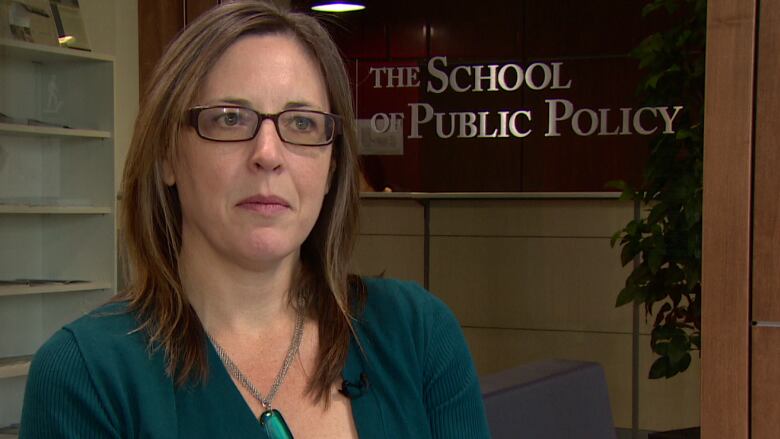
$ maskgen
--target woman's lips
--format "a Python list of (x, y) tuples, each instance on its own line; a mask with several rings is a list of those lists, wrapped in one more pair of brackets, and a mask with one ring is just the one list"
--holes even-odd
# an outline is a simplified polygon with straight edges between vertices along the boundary
[(272, 215), (281, 213), (290, 209), (290, 204), (282, 198), (277, 196), (265, 196), (259, 195), (257, 196), (253, 196), (240, 201), (237, 205), (240, 208), (267, 215)]

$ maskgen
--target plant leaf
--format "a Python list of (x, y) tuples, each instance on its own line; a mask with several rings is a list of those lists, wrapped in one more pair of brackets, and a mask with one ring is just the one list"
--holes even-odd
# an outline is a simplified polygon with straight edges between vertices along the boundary
[(673, 366), (679, 364), (682, 358), (688, 353), (690, 346), (688, 343), (687, 336), (679, 329), (680, 333), (674, 335), (670, 341), (669, 346), (668, 353), (670, 364)]
[(623, 246), (621, 253), (621, 262), (623, 266), (624, 266), (633, 261), (634, 257), (638, 254), (639, 250), (639, 246), (634, 242), (630, 242)]
[(662, 250), (657, 247), (652, 247), (649, 253), (648, 258), (648, 263), (651, 273), (656, 274), (659, 270), (663, 261), (664, 254)]
[(668, 357), (663, 356), (656, 359), (652, 365), (649, 372), (648, 379), (658, 379), (664, 377), (666, 377), (669, 370), (669, 361)]
[(632, 303), (634, 300), (636, 292), (636, 288), (632, 285), (628, 285), (622, 289), (619, 294), (616, 301), (615, 307), (619, 307), (629, 303)]

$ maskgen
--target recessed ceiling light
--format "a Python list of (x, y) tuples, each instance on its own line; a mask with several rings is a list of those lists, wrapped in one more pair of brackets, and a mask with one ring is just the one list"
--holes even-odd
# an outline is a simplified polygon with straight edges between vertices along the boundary
[(361, 10), (365, 9), (365, 5), (360, 2), (316, 2), (310, 9), (321, 12), (347, 12)]

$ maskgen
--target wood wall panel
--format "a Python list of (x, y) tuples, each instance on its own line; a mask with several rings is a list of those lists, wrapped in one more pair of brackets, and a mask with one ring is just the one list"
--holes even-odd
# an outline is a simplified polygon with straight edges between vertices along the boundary
[(145, 95), (148, 80), (156, 64), (170, 40), (175, 36), (184, 25), (184, 5), (182, 0), (138, 0), (139, 40), (139, 77), (140, 85), (139, 89), (141, 96)]
[(446, 55), (453, 59), (466, 58), (471, 61), (481, 59), (516, 59), (522, 55), (519, 50), (522, 20), (522, 2), (501, 0), (480, 0), (478, 7), (473, 0), (440, 0), (430, 7), (431, 13), (430, 19), (431, 35), (430, 56)]
[[(384, 59), (388, 56), (387, 39), (387, 26), (386, 22), (387, 14), (381, 4), (367, 4), (366, 10), (357, 12), (337, 15), (328, 15), (324, 23), (338, 46), (347, 59)], [(391, 4), (387, 2), (383, 7), (387, 7)]]
[(526, 199), (522, 200), (431, 200), (430, 221), (430, 231), (432, 236), (499, 236), (574, 237), (587, 238), (600, 237), (609, 239), (613, 234), (633, 218), (633, 203), (626, 201), (597, 199)]
[(360, 235), (355, 248), (350, 269), (359, 274), (372, 277), (377, 276), (415, 281), (420, 285), (424, 285), (424, 238), (419, 236), (367, 235)]
[(776, 171), (780, 168), (780, 132), (777, 121), (780, 110), (780, 82), (776, 79), (780, 71), (780, 8), (777, 1), (763, 1), (761, 7), (758, 46), (759, 59), (758, 66), (757, 86), (760, 91), (756, 96), (756, 127), (754, 177), (754, 198), (753, 299), (753, 320), (780, 322), (780, 272), (777, 253), (780, 248), (780, 205), (777, 201), (780, 197), (780, 180)]
[(780, 389), (780, 376), (777, 372), (777, 366), (780, 362), (780, 329), (769, 327), (754, 327), (752, 337), (754, 355), (751, 364), (752, 374), (751, 415), (752, 439), (769, 439), (776, 438), (780, 429), (780, 398), (778, 398), (778, 389)]
[[(589, 0), (587, 1), (526, 1), (522, 13), (524, 28), (521, 44), (524, 55), (530, 58), (541, 58), (596, 55), (625, 55), (645, 36), (651, 32), (649, 24), (656, 24), (657, 20), (642, 19), (641, 10), (645, 2), (635, 1)], [(583, 31), (583, 24), (587, 27), (587, 31)], [(617, 28), (621, 35), (616, 37)]]
[(703, 289), (706, 293), (702, 315), (702, 438), (714, 438), (747, 439), (749, 432), (749, 336), (751, 169), (755, 16), (756, 0), (711, 0), (708, 5), (708, 25), (706, 62), (705, 149), (703, 251)]
[(371, 199), (362, 199), (360, 209), (360, 234), (366, 235), (424, 236), (424, 208), (420, 202), (413, 200), (393, 200)]
[(210, 8), (219, 4), (219, 0), (185, 0), (186, 10), (186, 20), (187, 24), (191, 23), (199, 16)]
[(430, 288), (451, 307), (464, 326), (607, 332), (630, 334), (632, 330), (632, 307), (615, 308), (615, 299), (630, 272), (619, 264), (619, 250), (610, 248), (608, 238), (544, 238), (433, 236), (431, 240)]
[(427, 24), (426, 9), (416, 0), (396, 0), (392, 2), (395, 11), (388, 20), (388, 44), (389, 56), (396, 59), (409, 58), (426, 58), (428, 54), (428, 48), (429, 28)]

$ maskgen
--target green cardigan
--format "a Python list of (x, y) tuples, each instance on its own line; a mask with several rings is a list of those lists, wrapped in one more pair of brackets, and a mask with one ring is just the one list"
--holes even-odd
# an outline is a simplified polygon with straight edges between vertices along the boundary
[[(39, 349), (30, 368), (23, 408), (20, 439), (45, 438), (264, 438), (265, 434), (209, 343), (209, 378), (204, 383), (177, 388), (165, 372), (162, 352), (149, 353), (144, 333), (134, 331), (138, 323), (120, 303), (105, 306), (63, 328)], [(438, 299), (414, 283), (383, 279), (364, 278), (368, 293), (365, 310), (358, 318), (356, 329), (365, 353), (364, 357), (352, 341), (342, 375), (352, 396), (352, 412), (360, 438), (488, 438), (489, 434), (476, 373), (461, 330), (451, 311)], [(358, 386), (364, 373), (365, 385)]]

